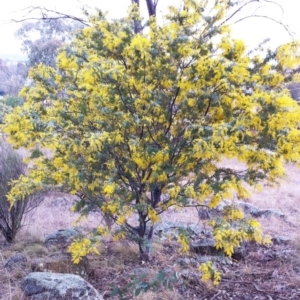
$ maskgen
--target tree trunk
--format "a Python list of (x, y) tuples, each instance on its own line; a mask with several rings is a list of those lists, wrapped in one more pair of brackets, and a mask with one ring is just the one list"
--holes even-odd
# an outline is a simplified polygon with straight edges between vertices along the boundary
[[(151, 252), (152, 242), (154, 230), (154, 226), (155, 225), (151, 224), (150, 228), (147, 228), (147, 219), (148, 215), (140, 211), (139, 216), (139, 230), (138, 228), (139, 236), (139, 248), (140, 256), (141, 260), (145, 261), (149, 261), (151, 256)], [(154, 210), (156, 208), (161, 199), (161, 187), (157, 185), (151, 193), (151, 206)]]
[[(141, 32), (142, 30), (142, 26), (140, 21), (136, 20), (134, 22), (134, 30), (135, 34), (137, 34)], [(138, 7), (140, 7), (140, 1), (138, 0), (131, 0), (132, 4), (135, 4), (133, 3), (137, 4)]]
[(156, 16), (156, 6), (153, 1), (154, 0), (146, 0), (148, 11), (149, 17), (154, 16)]
[(141, 260), (147, 262), (150, 260), (151, 256), (151, 252), (153, 233), (153, 225), (152, 225), (147, 235), (140, 239), (139, 244), (139, 248), (140, 256)]
[[(139, 216), (139, 225), (138, 229), (139, 235), (139, 249), (141, 260), (145, 261), (149, 261), (150, 259), (152, 241), (154, 228), (152, 224), (150, 228), (148, 233), (147, 230), (147, 223), (146, 221), (147, 215), (140, 211)], [(151, 194), (151, 201), (152, 209), (156, 207), (160, 200), (161, 192), (161, 188), (157, 187)], [(146, 1), (149, 17), (156, 16), (156, 4), (154, 4), (153, 0), (144, 0)], [(142, 31), (142, 26), (140, 21), (134, 21), (134, 31), (136, 35)], [(132, 4), (136, 3), (140, 8), (140, 0), (131, 0)]]
[[(154, 16), (156, 16), (156, 6), (153, 1), (154, 0), (144, 0), (146, 1), (149, 17)], [(136, 35), (142, 31), (142, 26), (141, 22), (136, 20), (135, 22), (134, 20), (134, 31)], [(138, 5), (139, 8), (140, 6), (140, 0), (131, 0), (132, 4), (134, 4), (134, 3)]]

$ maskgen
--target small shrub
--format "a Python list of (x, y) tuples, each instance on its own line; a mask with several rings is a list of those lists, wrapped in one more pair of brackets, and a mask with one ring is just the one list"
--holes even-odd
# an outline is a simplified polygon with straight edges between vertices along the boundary
[(24, 102), (24, 99), (20, 97), (13, 95), (8, 95), (4, 97), (1, 101), (3, 103), (7, 106), (14, 108), (18, 106), (22, 106)]
[(22, 201), (17, 201), (11, 206), (7, 198), (7, 195), (11, 188), (10, 182), (13, 180), (17, 180), (21, 175), (25, 174), (26, 167), (23, 162), (22, 158), (9, 144), (4, 141), (0, 141), (0, 231), (5, 238), (7, 242), (12, 242), (14, 239), (19, 229), (22, 227), (24, 219), (25, 214), (36, 207), (40, 203), (42, 199), (42, 193), (28, 196)]
[(1, 101), (0, 102), (0, 123), (3, 124), (4, 120), (4, 116), (5, 118), (6, 114), (11, 113), (12, 109), (12, 107), (6, 105), (6, 104)]

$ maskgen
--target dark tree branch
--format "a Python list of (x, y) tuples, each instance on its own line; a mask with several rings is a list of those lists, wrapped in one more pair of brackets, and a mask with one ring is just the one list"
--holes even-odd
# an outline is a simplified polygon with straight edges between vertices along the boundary
[[(24, 15), (22, 19), (13, 19), (9, 20), (12, 22), (19, 23), (26, 21), (35, 20), (50, 20), (67, 19), (71, 19), (79, 22), (86, 26), (90, 26), (88, 22), (81, 18), (72, 15), (59, 12), (45, 7), (35, 6), (30, 6), (25, 9), (29, 11)], [(42, 15), (39, 17), (29, 17), (27, 16), (31, 13), (38, 11)], [(49, 13), (54, 14), (53, 16), (48, 15)]]
[[(138, 20), (134, 20), (134, 30), (135, 34), (137, 34), (141, 32), (142, 30), (142, 26), (140, 21)], [(137, 4), (138, 7), (140, 7), (140, 0), (131, 0), (132, 4)]]

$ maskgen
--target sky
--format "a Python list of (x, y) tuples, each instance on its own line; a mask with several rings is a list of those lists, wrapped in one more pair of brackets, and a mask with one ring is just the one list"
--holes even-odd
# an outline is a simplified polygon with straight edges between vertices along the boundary
[[(20, 20), (34, 15), (27, 14), (29, 6), (42, 6), (65, 13), (77, 16), (81, 16), (81, 8), (85, 5), (92, 11), (96, 7), (108, 12), (108, 15), (112, 18), (118, 18), (125, 15), (128, 6), (132, 0), (35, 0), (12, 0), (6, 1), (2, 0), (0, 6), (0, 58), (23, 59), (25, 58), (21, 51), (20, 41), (15, 38), (14, 33), (19, 27), (21, 23), (14, 23), (10, 19)], [(273, 48), (291, 41), (291, 37), (283, 27), (275, 22), (261, 17), (257, 18), (250, 18), (232, 25), (234, 38), (243, 39), (251, 49), (267, 38), (271, 38), (270, 47)], [(257, 0), (254, 6), (249, 6), (239, 15), (240, 17), (252, 14), (258, 14), (267, 16), (288, 25), (293, 34), (293, 39), (300, 39), (300, 0), (268, 0), (268, 5), (263, 5), (262, 0)], [(171, 4), (180, 2), (180, 0), (159, 0), (158, 11), (164, 12), (167, 6)], [(142, 12), (146, 13), (145, 0), (140, 0)], [(275, 1), (282, 7), (283, 12), (279, 6), (271, 2)], [(258, 11), (255, 10), (259, 7)]]

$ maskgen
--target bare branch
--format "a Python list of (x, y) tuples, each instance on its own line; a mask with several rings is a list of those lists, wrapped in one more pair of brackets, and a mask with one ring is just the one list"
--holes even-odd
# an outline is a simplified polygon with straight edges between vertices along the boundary
[[(262, 6), (262, 5), (255, 9), (255, 10), (253, 14), (243, 17), (232, 23), (234, 24), (238, 23), (249, 18), (264, 18), (274, 22), (280, 25), (287, 31), (289, 35), (293, 38), (293, 34), (287, 25), (286, 25), (281, 21), (275, 19), (271, 17), (264, 15), (256, 14), (256, 13)], [(263, 0), (262, 2), (258, 0), (249, 0), (237, 9), (219, 25), (221, 26), (226, 23), (233, 18), (236, 14), (240, 12), (247, 6), (255, 2), (264, 3), (269, 3), (276, 6), (280, 8), (283, 16), (284, 14), (284, 10), (282, 6), (276, 2), (272, 0)]]
[(244, 20), (251, 18), (264, 18), (274, 22), (283, 27), (293, 40), (294, 40), (294, 36), (292, 31), (290, 30), (288, 25), (287, 25), (282, 22), (268, 16), (264, 15), (254, 15), (247, 16), (240, 19), (234, 22), (233, 24), (236, 24)]
[(258, 1), (256, 0), (250, 0), (241, 6), (236, 10), (228, 17), (219, 25), (221, 26), (225, 23), (231, 19), (239, 12), (245, 7), (252, 3)]
[[(11, 22), (20, 23), (25, 21), (36, 20), (50, 20), (67, 19), (71, 19), (79, 22), (86, 26), (90, 26), (88, 22), (85, 20), (76, 16), (59, 12), (45, 7), (37, 6), (30, 6), (26, 8), (23, 10), (27, 10), (27, 13), (20, 19), (10, 19)], [(30, 17), (29, 14), (30, 14), (37, 11), (40, 13), (41, 17)], [(47, 14), (55, 14), (52, 16)]]

